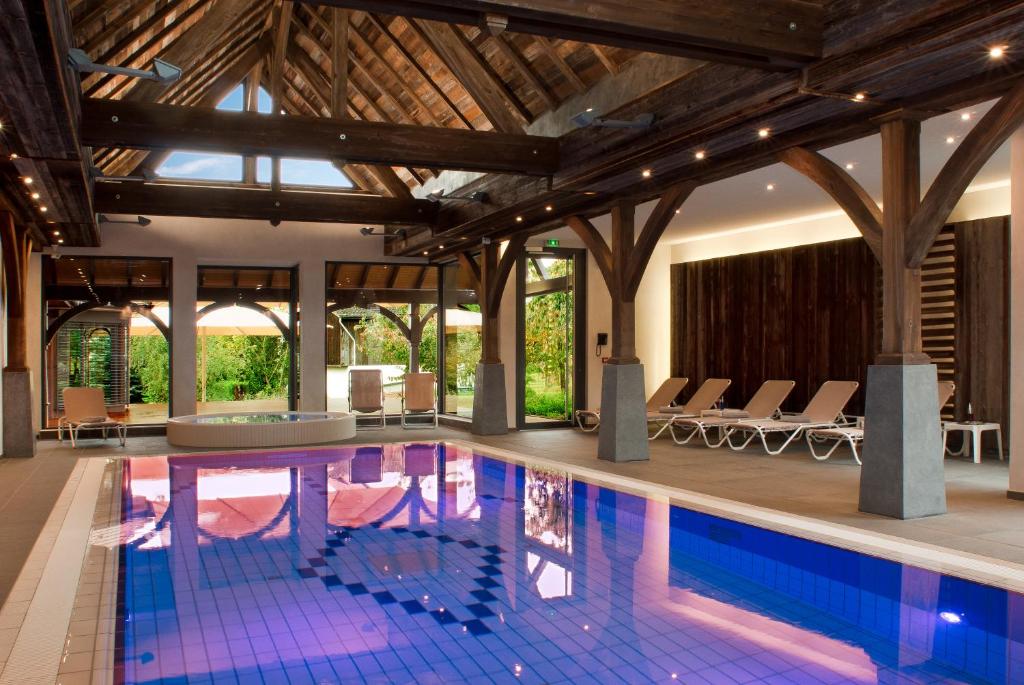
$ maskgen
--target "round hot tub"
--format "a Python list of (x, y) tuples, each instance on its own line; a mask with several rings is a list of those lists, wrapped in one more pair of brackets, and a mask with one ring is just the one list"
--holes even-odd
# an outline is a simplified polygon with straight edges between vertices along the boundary
[(293, 446), (334, 442), (352, 438), (355, 434), (355, 416), (340, 412), (290, 412), (254, 412), (222, 413), (182, 416), (170, 418), (167, 423), (167, 440), (171, 445), (187, 447), (240, 448)]

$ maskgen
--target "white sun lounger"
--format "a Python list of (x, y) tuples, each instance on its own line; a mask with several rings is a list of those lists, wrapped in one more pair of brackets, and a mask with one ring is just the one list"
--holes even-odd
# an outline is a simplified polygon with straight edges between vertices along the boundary
[[(651, 420), (651, 416), (659, 414), (659, 408), (674, 404), (675, 399), (688, 383), (688, 378), (670, 377), (664, 381), (647, 402), (648, 419)], [(600, 409), (595, 410), (577, 410), (574, 414), (577, 425), (585, 432), (592, 432), (600, 426)], [(593, 421), (592, 425), (587, 423)]]
[[(703, 412), (697, 417), (674, 417), (669, 426), (671, 436), (677, 444), (686, 444), (694, 437), (699, 435), (708, 447), (717, 447), (725, 442), (725, 428), (741, 420), (766, 419), (773, 417), (794, 386), (794, 381), (788, 380), (766, 380), (743, 409), (729, 409)], [(713, 443), (708, 429), (717, 429), (717, 440)]]
[[(806, 441), (813, 457), (819, 461), (827, 460), (835, 451), (838, 447), (845, 443), (849, 445), (853, 456), (857, 464), (861, 464), (858, 449), (864, 438), (864, 427), (842, 426), (840, 427), (810, 430), (806, 432)], [(938, 386), (938, 406), (940, 411), (952, 396), (956, 385), (951, 381), (939, 381)], [(814, 446), (832, 442), (830, 449), (825, 452), (817, 452)]]
[(691, 418), (700, 417), (704, 411), (711, 410), (722, 396), (731, 383), (730, 379), (710, 378), (705, 380), (685, 405), (661, 407), (656, 414), (648, 414), (648, 421), (659, 426), (658, 430), (648, 439), (654, 440), (671, 427), (673, 420), (677, 418)]
[(81, 429), (101, 429), (103, 440), (107, 440), (109, 429), (115, 432), (122, 447), (126, 444), (126, 425), (122, 422), (110, 418), (107, 413), (103, 389), (94, 387), (65, 387), (62, 392), (65, 414), (58, 420), (58, 440), (63, 441), (63, 432), (67, 428), (73, 448), (77, 446), (78, 434)]
[[(801, 414), (793, 415), (780, 419), (754, 420), (740, 420), (726, 429), (726, 441), (733, 450), (740, 451), (747, 447), (754, 439), (759, 438), (766, 452), (771, 455), (778, 455), (794, 440), (808, 430), (840, 427), (842, 411), (860, 384), (854, 381), (827, 381), (819, 389)], [(774, 450), (767, 444), (767, 435), (777, 433), (784, 437), (783, 444)], [(732, 441), (735, 435), (738, 442)]]

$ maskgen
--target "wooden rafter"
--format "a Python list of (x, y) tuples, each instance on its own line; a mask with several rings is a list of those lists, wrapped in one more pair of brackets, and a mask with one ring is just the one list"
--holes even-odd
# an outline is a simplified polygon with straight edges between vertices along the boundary
[(560, 54), (555, 46), (546, 37), (537, 35), (539, 36), (534, 36), (534, 40), (539, 46), (541, 50), (556, 67), (573, 89), (579, 93), (583, 92), (588, 89), (586, 85)]
[(530, 86), (544, 101), (549, 109), (555, 109), (559, 103), (555, 97), (515, 46), (511, 38), (507, 34), (503, 33), (492, 38), (499, 52), (511, 63)]
[(450, 25), (426, 21), (413, 21), (429, 40), (431, 45), (445, 64), (467, 90), (496, 130), (508, 133), (519, 132), (531, 117), (522, 111), (521, 106), (504, 84), (498, 80), (460, 30)]
[(508, 31), (649, 51), (765, 69), (785, 70), (808, 63), (821, 55), (825, 12), (820, 4), (795, 0), (760, 0), (756, 3), (733, 1), (708, 2), (704, 0), (636, 0), (628, 3), (617, 0), (589, 0), (585, 13), (574, 0), (518, 0), (513, 3), (498, 3), (482, 0), (308, 0), (322, 4), (448, 23), (483, 26), (491, 16), (506, 20)]

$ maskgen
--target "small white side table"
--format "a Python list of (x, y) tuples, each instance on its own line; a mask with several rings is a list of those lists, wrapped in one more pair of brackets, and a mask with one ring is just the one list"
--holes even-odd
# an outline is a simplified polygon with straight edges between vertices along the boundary
[[(1001, 431), (1000, 423), (974, 422), (943, 422), (943, 446), (945, 453), (951, 456), (973, 456), (973, 463), (981, 463), (981, 438), (983, 431), (996, 431), (997, 448), (999, 459), (1003, 460), (1003, 455)], [(950, 431), (960, 431), (971, 434), (970, 441), (965, 434), (962, 446), (956, 451), (951, 451), (946, 448), (947, 436)]]

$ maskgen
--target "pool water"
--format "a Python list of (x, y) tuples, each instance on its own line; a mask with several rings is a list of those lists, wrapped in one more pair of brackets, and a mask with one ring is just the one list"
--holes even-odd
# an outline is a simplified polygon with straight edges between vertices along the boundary
[(1024, 596), (768, 531), (578, 480), (558, 471), (526, 467), (475, 454), (459, 445), (424, 444), (128, 459), (123, 464), (123, 528), (116, 651), (118, 683), (937, 683), (1024, 683)]

